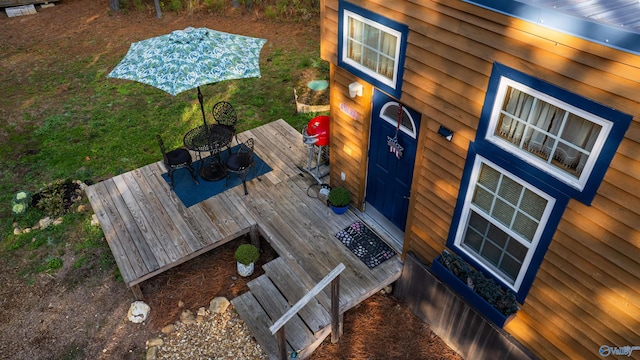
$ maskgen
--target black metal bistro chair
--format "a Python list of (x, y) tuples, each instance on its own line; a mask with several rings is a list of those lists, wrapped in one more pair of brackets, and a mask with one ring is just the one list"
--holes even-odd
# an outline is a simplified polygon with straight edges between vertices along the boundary
[(157, 135), (158, 142), (163, 156), (164, 163), (168, 171), (170, 179), (170, 186), (172, 190), (174, 186), (174, 171), (181, 168), (187, 168), (190, 173), (196, 184), (198, 184), (197, 176), (194, 169), (192, 165), (192, 160), (190, 152), (184, 148), (178, 148), (167, 152), (163, 141), (160, 135)]
[[(235, 110), (231, 104), (224, 101), (222, 101), (215, 104), (212, 110), (212, 114), (214, 119), (217, 124), (227, 126), (232, 129), (233, 135), (236, 139), (236, 143), (239, 143), (237, 137), (236, 129), (237, 117)], [(228, 148), (231, 149), (231, 143), (229, 143)]]
[(254, 139), (250, 138), (245, 142), (239, 145), (239, 147), (237, 151), (229, 156), (226, 163), (227, 169), (228, 170), (226, 187), (228, 185), (228, 181), (231, 173), (238, 175), (242, 181), (245, 195), (248, 194), (246, 183), (246, 178), (251, 168), (253, 167), (254, 175), (257, 175), (257, 172), (254, 160)]

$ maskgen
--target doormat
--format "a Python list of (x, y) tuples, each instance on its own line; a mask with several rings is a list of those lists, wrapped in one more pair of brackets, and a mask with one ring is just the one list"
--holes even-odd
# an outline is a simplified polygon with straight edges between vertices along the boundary
[[(174, 172), (174, 191), (186, 207), (192, 206), (209, 198), (241, 184), (242, 182), (238, 175), (230, 174), (227, 184), (227, 178), (216, 181), (207, 181), (202, 179), (198, 171), (203, 165), (203, 161), (211, 161), (206, 158), (192, 163), (197, 173), (199, 184), (195, 183), (188, 170), (184, 168), (179, 169)], [(254, 153), (254, 157), (255, 169), (250, 169), (245, 180), (248, 182), (256, 177), (255, 175), (260, 176), (271, 171), (271, 167), (261, 159), (258, 155)], [(228, 151), (224, 150), (221, 155), (223, 164), (228, 156)], [(162, 176), (169, 184), (170, 179), (167, 173), (163, 173)], [(231, 149), (235, 154), (238, 145)]]
[(336, 234), (335, 237), (341, 241), (345, 246), (365, 264), (371, 269), (396, 255), (396, 252), (393, 250), (363, 223), (360, 221), (356, 221)]

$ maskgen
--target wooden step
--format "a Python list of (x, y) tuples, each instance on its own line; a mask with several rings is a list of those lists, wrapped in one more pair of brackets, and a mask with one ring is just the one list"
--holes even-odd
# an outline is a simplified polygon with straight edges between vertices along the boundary
[[(251, 292), (247, 292), (231, 300), (232, 304), (239, 315), (248, 327), (256, 340), (260, 345), (264, 351), (271, 360), (279, 360), (279, 352), (275, 336), (270, 333), (269, 328), (273, 322)], [(288, 347), (287, 351), (290, 353), (293, 349)]]
[[(259, 303), (271, 320), (271, 324), (277, 320), (291, 307), (284, 296), (265, 274), (247, 283), (252, 294)], [(306, 348), (315, 342), (316, 338), (300, 317), (296, 314), (285, 326), (285, 333), (288, 344), (295, 350), (300, 351)], [(271, 339), (275, 339), (274, 334)]]
[[(313, 286), (306, 286), (304, 281), (300, 280), (300, 276), (307, 275), (293, 270), (281, 256), (262, 266), (265, 273), (273, 283), (287, 299), (290, 306), (292, 306), (310, 290)], [(313, 332), (314, 336), (319, 337), (321, 333), (326, 327), (330, 326), (331, 317), (328, 309), (321, 305), (318, 299), (314, 299), (298, 313), (309, 329)], [(330, 300), (324, 292), (317, 296), (324, 298), (325, 303), (330, 303)]]

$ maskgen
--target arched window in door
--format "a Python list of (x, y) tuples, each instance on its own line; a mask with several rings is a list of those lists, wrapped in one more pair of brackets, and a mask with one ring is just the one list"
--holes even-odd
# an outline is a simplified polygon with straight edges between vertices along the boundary
[[(396, 128), (398, 124), (398, 112), (399, 102), (391, 102), (387, 102), (381, 109), (379, 116), (381, 118), (393, 125)], [(402, 109), (402, 116), (400, 124), (400, 129), (401, 131), (415, 139), (416, 137), (416, 129), (415, 122), (413, 118), (407, 109), (404, 106)]]

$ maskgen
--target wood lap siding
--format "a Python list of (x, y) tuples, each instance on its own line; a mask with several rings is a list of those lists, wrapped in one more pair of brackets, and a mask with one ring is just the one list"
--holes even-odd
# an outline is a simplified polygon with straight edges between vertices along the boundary
[[(444, 248), (458, 192), (469, 143), (474, 139), (492, 65), (496, 61), (615, 109), (636, 116), (619, 148), (591, 206), (570, 201), (524, 305), (505, 330), (541, 358), (594, 358), (601, 345), (619, 346), (640, 345), (640, 307), (637, 302), (640, 297), (640, 127), (638, 116), (640, 112), (640, 57), (551, 30), (456, 0), (414, 1), (355, 1), (350, 2), (410, 26), (401, 101), (424, 114), (416, 164), (404, 252), (412, 251), (429, 262)], [(332, 135), (337, 141), (331, 145), (332, 183), (339, 180), (340, 171), (348, 171), (348, 186), (358, 195), (359, 205), (364, 193), (369, 114), (366, 109), (370, 97), (349, 99), (347, 85), (357, 78), (337, 67), (338, 1), (324, 0), (323, 5), (322, 57), (332, 63)], [(342, 101), (362, 112), (359, 121), (351, 120), (338, 109)], [(454, 131), (453, 141), (449, 143), (436, 134), (441, 124)], [(351, 145), (360, 141), (355, 159), (341, 152), (347, 140)]]
[[(331, 125), (330, 129), (331, 133), (330, 153), (332, 169), (341, 169), (337, 171), (331, 171), (330, 179), (332, 186), (343, 185), (351, 191), (353, 205), (361, 209), (364, 201), (364, 190), (366, 178), (366, 173), (368, 142), (370, 110), (368, 105), (371, 101), (372, 90), (371, 86), (361, 81), (364, 86), (363, 95), (353, 99), (348, 96), (348, 85), (357, 80), (354, 76), (332, 64), (331, 69)], [(353, 118), (343, 111), (339, 109), (346, 106), (357, 113), (357, 119)], [(340, 172), (344, 172), (346, 176), (346, 181), (341, 181)]]

